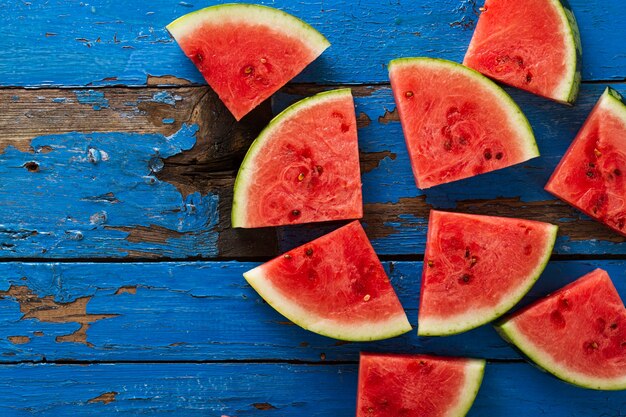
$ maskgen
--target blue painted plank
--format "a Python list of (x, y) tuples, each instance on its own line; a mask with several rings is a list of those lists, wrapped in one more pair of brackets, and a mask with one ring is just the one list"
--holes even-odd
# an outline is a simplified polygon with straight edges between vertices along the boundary
[[(217, 252), (218, 195), (196, 193), (183, 197), (174, 185), (159, 180), (156, 175), (162, 167), (162, 159), (192, 148), (196, 141), (197, 126), (183, 126), (174, 135), (119, 133), (83, 133), (75, 132), (38, 136), (29, 143), (35, 153), (19, 150), (10, 146), (0, 154), (0, 229), (0, 256), (7, 257), (118, 257), (130, 254), (183, 257), (196, 255), (215, 256)], [(132, 229), (143, 227), (171, 230), (170, 236), (144, 241), (129, 239)], [(106, 98), (85, 94), (78, 99), (97, 107), (105, 105)]]
[[(345, 343), (311, 333), (293, 325), (264, 302), (245, 282), (241, 274), (256, 265), (251, 263), (199, 262), (201, 263), (78, 264), (0, 263), (0, 362), (53, 360), (112, 361), (123, 360), (127, 361), (254, 360), (355, 361), (360, 350), (387, 352), (427, 352), (437, 354), (474, 356), (495, 359), (520, 359), (519, 355), (501, 339), (489, 324), (462, 335), (446, 337), (417, 337), (416, 330), (391, 340), (372, 343)], [(622, 296), (626, 300), (626, 261), (552, 261), (535, 287), (521, 304), (526, 304), (557, 289), (598, 266), (609, 272)], [(414, 262), (385, 262), (385, 266), (412, 325), (416, 329), (422, 264)]]
[[(318, 417), (350, 417), (355, 416), (358, 367), (354, 365), (322, 366), (275, 364), (117, 364), (113, 365), (26, 365), (0, 366), (0, 414), (13, 417), (40, 416), (64, 416), (121, 415), (125, 416), (158, 415), (232, 417), (262, 416), (283, 417), (303, 416)], [(487, 364), (484, 380), (475, 402), (467, 417), (514, 417), (546, 415), (557, 417), (585, 417), (622, 416), (626, 411), (626, 392), (604, 392), (585, 390), (568, 385), (524, 363)], [(16, 395), (16, 387), (25, 387)]]
[[(189, 118), (206, 89), (198, 88), (151, 90), (148, 94), (129, 89), (28, 91), (11, 89), (17, 110), (0, 115), (0, 124), (10, 133), (0, 135), (0, 257), (59, 258), (148, 256), (182, 259), (192, 256), (210, 258), (218, 255), (241, 258), (249, 255), (252, 249), (268, 254), (273, 250), (257, 237), (262, 236), (253, 230), (245, 248), (238, 240), (227, 242), (231, 186), (241, 151), (230, 143), (247, 144), (227, 127), (217, 126), (207, 106), (207, 117)], [(424, 252), (428, 211), (435, 208), (524, 217), (557, 223), (561, 228), (555, 251), (560, 254), (626, 254), (624, 239), (543, 191), (544, 184), (603, 90), (605, 85), (585, 84), (576, 107), (565, 107), (513, 89), (508, 90), (526, 113), (536, 133), (542, 157), (514, 167), (420, 192), (415, 185), (390, 89), (385, 86), (355, 86), (357, 112), (360, 118), (359, 143), (364, 164), (362, 173), (366, 229), (380, 255), (416, 255)], [(215, 169), (220, 185), (214, 191), (201, 189), (205, 182), (211, 182), (211, 165), (192, 171), (185, 194), (178, 183), (158, 179), (163, 160), (170, 155), (218, 159), (234, 161)], [(335, 225), (312, 225), (278, 229), (283, 250), (331, 230)], [(274, 98), (275, 111), (311, 92), (309, 88), (288, 88)], [(116, 131), (94, 133), (60, 132), (69, 117), (78, 129), (107, 129)], [(210, 148), (205, 135), (222, 136), (221, 142)], [(197, 142), (212, 155), (194, 154)], [(163, 125), (162, 118), (176, 117), (176, 125)], [(611, 84), (625, 95), (624, 84)], [(125, 129), (151, 133), (129, 133)], [(172, 165), (178, 170), (182, 162)]]
[[(230, 1), (189, 2), (176, 0), (126, 1), (123, 8), (115, 0), (102, 0), (95, 2), (52, 0), (46, 2), (2, 0), (0, 4), (0, 24), (5, 34), (0, 41), (0, 86), (58, 86), (145, 85), (149, 82), (172, 82), (172, 80), (156, 80), (151, 78), (168, 75), (203, 84), (202, 78), (178, 48), (164, 28), (173, 19), (203, 7)], [(458, 0), (395, 2), (339, 0), (331, 3), (323, 1), (266, 0), (253, 2), (277, 7), (304, 19), (326, 35), (333, 45), (321, 58), (296, 79), (301, 82), (334, 83), (376, 83), (388, 80), (385, 65), (393, 57), (426, 55), (461, 61), (471, 37), (481, 3), (474, 0)], [(609, 2), (572, 0), (571, 4), (579, 23), (583, 44), (583, 76), (585, 80), (621, 80), (626, 78), (626, 33), (626, 10), (620, 1)]]

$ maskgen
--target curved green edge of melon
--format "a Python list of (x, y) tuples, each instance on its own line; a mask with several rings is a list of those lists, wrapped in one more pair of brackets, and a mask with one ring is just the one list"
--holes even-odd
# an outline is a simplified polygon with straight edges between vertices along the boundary
[(455, 62), (443, 59), (426, 57), (409, 57), (395, 59), (389, 62), (388, 69), (391, 73), (394, 67), (415, 64), (422, 62), (426, 62), (435, 65), (440, 65), (445, 66), (452, 70), (464, 73), (467, 76), (473, 78), (478, 81), (501, 100), (501, 104), (505, 107), (511, 118), (522, 133), (523, 143), (519, 144), (524, 148), (525, 160), (531, 159), (540, 156), (539, 150), (530, 123), (520, 108), (505, 90), (493, 81), (477, 71)]
[[(541, 259), (535, 268), (524, 280), (527, 284), (501, 302), (495, 309), (484, 315), (467, 314), (466, 318), (458, 316), (430, 326), (423, 330), (418, 319), (418, 336), (447, 336), (462, 333), (476, 328), (496, 320), (516, 305), (530, 290), (535, 284), (547, 266), (557, 238), (558, 226), (550, 224), (546, 233), (545, 239), (548, 243)], [(444, 326), (448, 323), (448, 327)]]
[(465, 372), (466, 380), (462, 390), (461, 397), (456, 408), (448, 412), (447, 417), (464, 417), (470, 410), (475, 400), (482, 383), (484, 376), (486, 361), (482, 359), (468, 359)]
[(564, 104), (572, 104), (575, 102), (579, 92), (582, 76), (581, 77), (582, 45), (578, 25), (572, 10), (567, 0), (552, 0), (556, 8), (561, 16), (568, 31), (567, 36), (570, 42), (570, 47), (574, 51), (570, 51), (569, 60), (566, 66), (570, 69), (570, 73), (563, 85), (562, 90), (556, 100)]
[(600, 99), (600, 101), (604, 103), (605, 108), (617, 117), (621, 118), (626, 125), (626, 104), (622, 95), (611, 87), (606, 87), (604, 92)]
[(387, 339), (406, 333), (412, 330), (404, 311), (388, 320), (376, 323), (368, 322), (358, 326), (338, 323), (319, 317), (314, 316), (276, 291), (263, 272), (260, 266), (243, 274), (246, 280), (269, 305), (292, 322), (306, 330), (325, 336), (341, 340), (355, 342), (363, 342)]
[(517, 329), (512, 320), (504, 320), (494, 326), (496, 330), (504, 340), (513, 345), (524, 355), (540, 368), (546, 371), (560, 379), (573, 385), (589, 389), (610, 391), (615, 390), (622, 390), (626, 389), (626, 375), (620, 378), (606, 379), (589, 377), (566, 369), (554, 363), (550, 357), (537, 348), (522, 335)]
[(234, 18), (252, 22), (263, 23), (289, 35), (297, 34), (298, 37), (307, 41), (313, 50), (317, 50), (318, 54), (330, 46), (329, 41), (318, 31), (306, 22), (281, 10), (266, 6), (242, 3), (229, 3), (204, 8), (181, 16), (165, 27), (172, 35), (177, 40), (194, 31), (197, 26), (212, 20), (220, 22), (227, 18)]
[(267, 141), (271, 139), (273, 131), (285, 121), (297, 115), (298, 112), (325, 101), (347, 96), (352, 97), (351, 89), (345, 88), (323, 92), (299, 101), (293, 104), (274, 117), (268, 125), (253, 142), (248, 150), (240, 167), (234, 185), (233, 201), (231, 215), (231, 224), (233, 228), (243, 228), (248, 227), (246, 223), (246, 196), (250, 181), (252, 177), (257, 170), (254, 161), (255, 158), (262, 150)]

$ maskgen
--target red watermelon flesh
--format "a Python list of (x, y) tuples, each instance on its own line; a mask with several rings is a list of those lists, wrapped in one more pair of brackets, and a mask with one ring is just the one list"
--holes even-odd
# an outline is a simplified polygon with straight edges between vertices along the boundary
[(349, 89), (341, 89), (318, 94), (295, 104), (276, 117), (251, 146), (241, 166), (235, 183), (232, 216), (232, 227), (262, 227), (358, 218), (362, 217), (362, 199), (357, 130), (353, 98)]
[(626, 310), (606, 271), (597, 269), (549, 296), (518, 312), (498, 325), (498, 330), (510, 341), (538, 365), (560, 378), (570, 383), (593, 389), (619, 390), (626, 389)]
[(454, 334), (469, 330), (494, 320), (513, 307), (532, 287), (544, 269), (550, 257), (556, 237), (557, 227), (551, 224), (521, 219), (431, 211), (422, 279), (418, 326), (418, 334), (431, 336)]
[(555, 100), (566, 103), (573, 103), (578, 92), (580, 81), (580, 40), (576, 23), (573, 14), (557, 0), (486, 0), (463, 63), (467, 66), (503, 83)]
[(352, 341), (364, 341), (385, 339), (410, 331), (411, 327), (393, 288), (360, 223), (355, 221), (309, 243), (288, 252), (244, 274), (247, 281), (269, 304), (286, 317), (303, 328), (333, 338)]
[(618, 93), (612, 89), (607, 88), (554, 172), (545, 188), (548, 191), (619, 233), (626, 236), (626, 105), (622, 102)]
[(459, 64), (443, 60), (427, 58), (406, 58), (390, 61), (389, 68), (391, 83), (402, 125), (417, 186), (423, 189), (511, 166), (535, 157), (539, 155), (532, 131), (525, 116), (504, 90), (482, 75)]
[(324, 37), (309, 25), (293, 16), (273, 8), (250, 4), (226, 4), (206, 8), (186, 15), (172, 22), (167, 28), (188, 58), (192, 60), (207, 82), (218, 95), (238, 121), (239, 120), (298, 74), (330, 45)]
[(356, 417), (461, 417), (466, 415), (473, 403), (481, 384), (486, 362), (482, 360), (455, 358), (447, 358), (423, 355), (394, 355), (362, 353), (360, 359)]

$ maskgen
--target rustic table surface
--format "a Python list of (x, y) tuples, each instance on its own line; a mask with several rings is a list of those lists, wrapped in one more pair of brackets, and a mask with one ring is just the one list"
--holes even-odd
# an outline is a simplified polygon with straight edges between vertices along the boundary
[(487, 358), (485, 381), (469, 416), (626, 416), (626, 392), (591, 392), (565, 384), (529, 365), (488, 326), (450, 338), (418, 338), (415, 332), (387, 341), (365, 344), (337, 342), (297, 328), (265, 304), (240, 275), (259, 262), (335, 228), (338, 224), (244, 231), (230, 229), (229, 216), (234, 175), (249, 144), (274, 113), (297, 99), (339, 85), (353, 85), (359, 125), (366, 230), (385, 266), (414, 327), (417, 322), (417, 306), (428, 213), (431, 208), (529, 218), (559, 224), (560, 231), (552, 260), (524, 305), (597, 267), (606, 268), (626, 299), (626, 245), (624, 239), (542, 191), (544, 183), (607, 84), (626, 95), (626, 8), (621, 0), (572, 0), (583, 42), (583, 86), (575, 107), (567, 107), (508, 88), (533, 125), (542, 156), (519, 166), (421, 192), (415, 186), (387, 76), (386, 63), (394, 57), (424, 55), (461, 61), (471, 36), (481, 4), (473, 0), (350, 0), (262, 1), (303, 18), (327, 36), (333, 46), (292, 83), (240, 123), (236, 123), (163, 28), (176, 17), (217, 2), (168, 0), (0, 0), (0, 232), (0, 416), (128, 415), (345, 417), (354, 415), (358, 351), (419, 352)]

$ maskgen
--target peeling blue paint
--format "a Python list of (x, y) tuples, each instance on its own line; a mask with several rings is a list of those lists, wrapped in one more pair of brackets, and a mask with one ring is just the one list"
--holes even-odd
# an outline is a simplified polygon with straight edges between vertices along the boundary
[(82, 104), (92, 105), (94, 110), (100, 110), (104, 108), (109, 108), (109, 101), (105, 98), (105, 94), (103, 91), (91, 90), (75, 90), (74, 92), (76, 96), (78, 102)]
[(163, 124), (173, 124), (175, 123), (175, 119), (171, 118), (163, 118), (162, 121)]
[[(213, 256), (217, 254), (217, 233), (214, 229), (218, 222), (218, 196), (194, 193), (184, 198), (173, 185), (159, 180), (154, 176), (156, 157), (161, 165), (163, 159), (189, 149), (195, 144), (198, 126), (184, 126), (174, 135), (113, 133), (71, 133), (36, 137), (31, 143), (33, 149), (48, 148), (51, 152), (30, 154), (8, 147), (0, 156), (0, 177), (13, 179), (0, 185), (0, 200), (8, 203), (0, 206), (0, 257), (72, 257), (77, 252), (86, 257), (120, 257), (134, 251), (173, 257), (200, 256)], [(173, 237), (144, 242), (126, 240), (133, 228), (141, 226), (173, 231)], [(37, 165), (37, 170), (26, 169), (25, 164), (32, 161)]]
[(183, 100), (180, 96), (176, 96), (172, 95), (169, 91), (161, 91), (159, 92), (154, 94), (152, 98), (152, 101), (172, 105), (170, 106), (175, 106), (177, 101)]
[(54, 98), (53, 97), (52, 102), (57, 103), (65, 103), (67, 102), (67, 98), (63, 97), (57, 97), (59, 98)]

